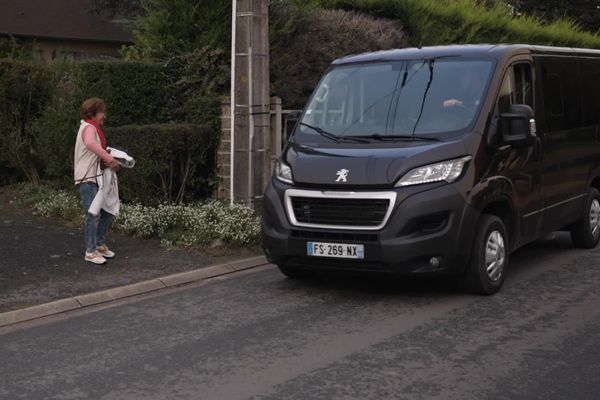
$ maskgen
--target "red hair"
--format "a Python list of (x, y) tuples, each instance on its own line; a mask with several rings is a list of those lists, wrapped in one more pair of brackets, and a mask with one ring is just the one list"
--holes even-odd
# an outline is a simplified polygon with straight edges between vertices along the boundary
[(90, 98), (85, 100), (82, 104), (80, 114), (81, 118), (85, 120), (93, 118), (97, 113), (106, 111), (106, 105), (103, 99), (93, 97), (95, 98)]

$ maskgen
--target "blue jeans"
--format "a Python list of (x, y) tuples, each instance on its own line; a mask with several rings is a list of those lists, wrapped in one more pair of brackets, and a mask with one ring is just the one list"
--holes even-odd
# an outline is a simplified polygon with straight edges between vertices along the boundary
[(87, 212), (95, 197), (98, 191), (97, 183), (87, 182), (79, 185), (79, 189), (82, 199), (83, 207), (86, 212), (84, 226), (84, 232), (86, 251), (90, 253), (96, 251), (97, 247), (105, 245), (107, 231), (114, 216), (101, 209), (99, 216), (95, 216)]

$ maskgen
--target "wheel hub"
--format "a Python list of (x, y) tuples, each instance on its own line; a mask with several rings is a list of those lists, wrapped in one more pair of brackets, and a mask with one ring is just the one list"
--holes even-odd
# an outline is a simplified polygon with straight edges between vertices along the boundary
[[(504, 239), (502, 234), (498, 231), (494, 230), (489, 235), (486, 243), (485, 254), (486, 271), (490, 279), (495, 282), (501, 278), (503, 272), (505, 260), (505, 254), (506, 252)], [(600, 203), (598, 203), (598, 215), (600, 220)]]
[(592, 235), (596, 238), (600, 233), (600, 203), (597, 199), (593, 199), (590, 208), (590, 227)]

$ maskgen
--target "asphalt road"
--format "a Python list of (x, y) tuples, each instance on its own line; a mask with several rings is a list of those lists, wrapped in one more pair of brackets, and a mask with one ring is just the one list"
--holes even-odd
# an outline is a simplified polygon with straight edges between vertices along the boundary
[(504, 290), (491, 298), (466, 295), (447, 282), (403, 281), (327, 277), (303, 282), (288, 281), (271, 267), (173, 291), (0, 331), (0, 399), (396, 399), (600, 399), (600, 249), (589, 251), (571, 249), (567, 239), (561, 238), (529, 246), (515, 253)]

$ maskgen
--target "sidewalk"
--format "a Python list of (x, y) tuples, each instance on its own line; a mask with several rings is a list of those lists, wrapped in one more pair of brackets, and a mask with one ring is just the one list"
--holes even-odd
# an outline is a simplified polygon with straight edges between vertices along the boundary
[(163, 249), (157, 240), (147, 240), (123, 236), (109, 233), (109, 245), (118, 255), (103, 266), (96, 266), (83, 260), (84, 250), (82, 229), (65, 227), (62, 221), (32, 215), (29, 210), (17, 209), (8, 204), (6, 193), (0, 187), (0, 312), (21, 308), (54, 300), (88, 293), (194, 269), (212, 264), (259, 255), (259, 249), (235, 249), (235, 251), (221, 251), (221, 255), (209, 255), (193, 251)]

